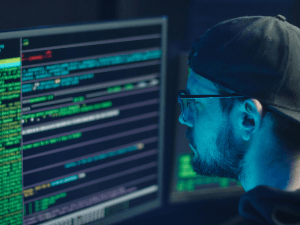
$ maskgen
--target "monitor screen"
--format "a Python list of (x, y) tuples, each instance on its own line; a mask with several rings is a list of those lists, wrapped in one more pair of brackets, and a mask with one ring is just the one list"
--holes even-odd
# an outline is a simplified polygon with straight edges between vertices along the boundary
[(162, 198), (162, 167), (164, 122), (166, 51), (167, 17), (101, 22), (87, 24), (40, 28), (4, 32), (0, 33), (1, 137), (0, 148), (0, 224), (10, 224), (111, 224), (161, 206)]
[[(189, 146), (189, 142), (185, 136), (185, 132), (188, 127), (180, 123), (178, 119), (181, 113), (180, 105), (178, 103), (177, 112), (176, 110), (175, 132), (173, 158), (173, 169), (170, 190), (170, 194), (169, 198), (171, 203), (176, 203), (196, 201), (212, 199), (228, 198), (241, 196), (245, 192), (239, 181), (233, 179), (225, 178), (203, 176), (197, 175), (190, 164), (191, 154), (192, 152)], [(179, 57), (179, 69), (178, 90), (185, 90), (188, 80), (189, 68), (187, 63), (189, 54), (189, 52), (182, 52)]]

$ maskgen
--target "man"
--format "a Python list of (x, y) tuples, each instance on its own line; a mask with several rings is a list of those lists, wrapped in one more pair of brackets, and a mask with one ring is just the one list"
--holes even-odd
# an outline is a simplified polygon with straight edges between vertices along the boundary
[[(279, 115), (292, 123), (300, 133), (300, 29), (288, 23), (284, 16), (279, 15), (275, 17), (255, 16), (241, 17), (221, 22), (210, 29), (193, 43), (193, 48), (188, 61), (190, 69), (186, 90), (178, 94), (182, 112), (179, 118), (180, 123), (188, 126), (186, 136), (189, 141), (192, 152), (191, 161), (193, 168), (199, 175), (225, 177), (232, 178), (240, 181), (246, 192), (240, 199), (239, 212), (242, 217), (235, 224), (300, 224), (300, 137), (292, 132), (276, 132), (274, 118)], [(285, 133), (294, 137), (284, 137)]]

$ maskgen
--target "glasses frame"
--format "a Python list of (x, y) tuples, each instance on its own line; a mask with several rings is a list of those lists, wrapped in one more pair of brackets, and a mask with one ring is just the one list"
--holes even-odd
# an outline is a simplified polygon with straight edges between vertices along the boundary
[[(188, 121), (186, 120), (185, 119), (184, 114), (182, 110), (183, 108), (183, 103), (182, 99), (193, 99), (210, 98), (233, 98), (246, 97), (238, 94), (222, 95), (190, 95), (184, 90), (179, 90), (178, 93), (178, 103), (180, 103), (181, 110), (181, 114), (183, 114), (183, 119), (186, 123)], [(187, 109), (189, 106), (190, 105), (187, 105)], [(183, 94), (185, 95), (182, 95)]]

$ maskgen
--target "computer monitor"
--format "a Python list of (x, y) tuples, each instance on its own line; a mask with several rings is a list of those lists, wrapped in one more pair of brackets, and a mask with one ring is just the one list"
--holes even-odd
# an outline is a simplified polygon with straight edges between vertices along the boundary
[(161, 206), (162, 202), (162, 164), (164, 137), (164, 123), (166, 64), (167, 17), (160, 17), (117, 21), (112, 21), (54, 27), (46, 27), (4, 32), (0, 33), (1, 130), (0, 155), (0, 224), (22, 224), (26, 225), (39, 224), (112, 224)]
[[(190, 164), (190, 158), (191, 152), (188, 141), (185, 136), (185, 132), (188, 127), (178, 122), (178, 118), (181, 113), (181, 111), (179, 103), (176, 112), (175, 140), (173, 156), (173, 166), (169, 199), (170, 203), (176, 203), (189, 202), (212, 199), (221, 199), (241, 196), (245, 192), (239, 181), (227, 178), (211, 177), (197, 175)], [(179, 57), (179, 69), (178, 90), (185, 90), (188, 78), (188, 70), (189, 68), (187, 64), (189, 52), (182, 52)]]

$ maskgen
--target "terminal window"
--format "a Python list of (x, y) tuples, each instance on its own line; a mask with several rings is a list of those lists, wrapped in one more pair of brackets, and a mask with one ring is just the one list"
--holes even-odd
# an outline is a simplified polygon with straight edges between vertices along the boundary
[(0, 224), (83, 224), (109, 217), (147, 202), (158, 199), (159, 131), (160, 82), (162, 58), (162, 25), (127, 27), (115, 29), (108, 29), (40, 35), (30, 35), (0, 40), (0, 69), (1, 95), (0, 103), (1, 111), (0, 174)]

